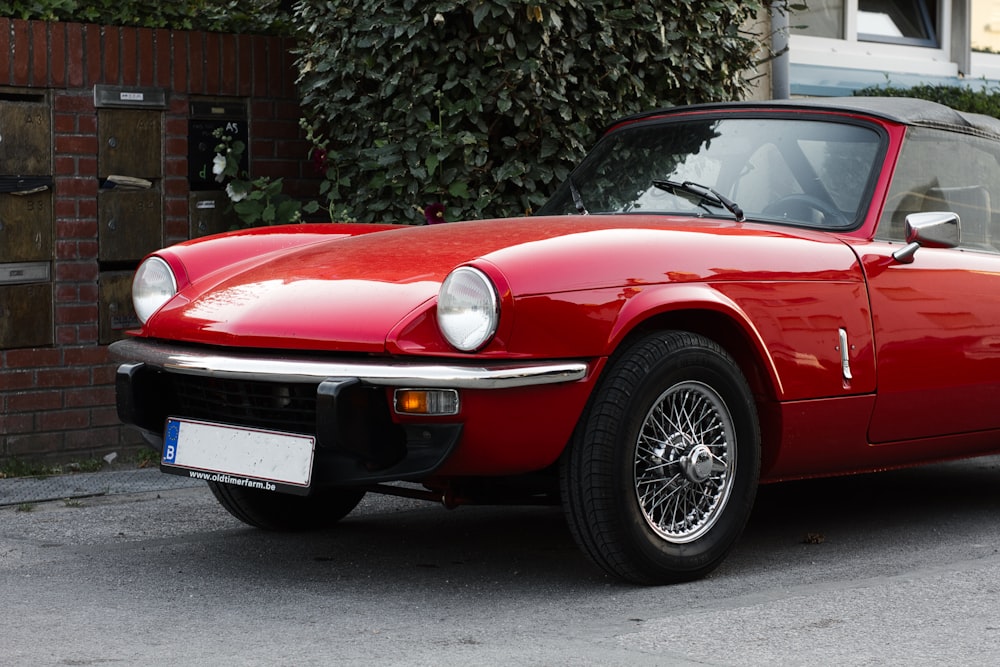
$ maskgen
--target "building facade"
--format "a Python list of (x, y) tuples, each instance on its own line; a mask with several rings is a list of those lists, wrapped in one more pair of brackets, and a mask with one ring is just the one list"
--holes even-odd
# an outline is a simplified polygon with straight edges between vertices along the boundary
[(783, 67), (791, 96), (824, 96), (849, 95), (855, 90), (871, 86), (910, 87), (916, 85), (966, 85), (974, 87), (994, 87), (1000, 84), (1000, 0), (809, 0), (807, 9), (790, 12), (787, 17), (788, 55), (774, 67)]

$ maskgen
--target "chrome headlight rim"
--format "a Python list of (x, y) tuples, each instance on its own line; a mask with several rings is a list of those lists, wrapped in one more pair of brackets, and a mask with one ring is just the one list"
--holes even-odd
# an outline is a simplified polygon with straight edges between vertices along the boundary
[(492, 341), (498, 329), (500, 316), (500, 299), (496, 285), (485, 272), (471, 266), (462, 266), (452, 271), (443, 281), (439, 292), (437, 308), (437, 322), (439, 330), (449, 345), (462, 352), (471, 353), (480, 351)]
[(151, 256), (144, 260), (139, 266), (134, 274), (132, 286), (132, 299), (135, 312), (140, 322), (144, 324), (165, 304), (176, 295), (178, 290), (176, 277), (168, 262), (158, 256)]

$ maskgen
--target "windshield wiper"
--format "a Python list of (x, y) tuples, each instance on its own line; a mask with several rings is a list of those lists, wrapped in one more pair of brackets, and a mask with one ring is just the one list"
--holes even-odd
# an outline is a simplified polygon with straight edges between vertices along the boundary
[(582, 197), (573, 180), (569, 177), (568, 182), (574, 206), (578, 213), (584, 215), (588, 215), (589, 211), (587, 210)]
[(723, 207), (735, 216), (736, 220), (740, 222), (745, 221), (745, 215), (740, 206), (712, 188), (689, 181), (679, 182), (663, 179), (653, 179), (652, 184), (656, 187), (672, 194), (690, 199), (687, 195), (693, 195), (698, 198), (694, 203), (698, 205), (709, 204)]

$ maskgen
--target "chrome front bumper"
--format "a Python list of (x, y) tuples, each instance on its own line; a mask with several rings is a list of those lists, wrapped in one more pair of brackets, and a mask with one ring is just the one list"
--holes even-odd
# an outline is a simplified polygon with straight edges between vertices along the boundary
[(587, 364), (579, 361), (553, 362), (508, 362), (484, 364), (480, 360), (468, 364), (371, 360), (334, 360), (318, 356), (263, 356), (260, 352), (248, 353), (233, 350), (222, 353), (211, 349), (177, 345), (141, 339), (126, 339), (112, 344), (109, 349), (112, 357), (121, 362), (142, 363), (161, 368), (168, 372), (221, 378), (281, 382), (319, 382), (329, 378), (355, 378), (368, 385), (381, 386), (411, 386), (424, 388), (503, 389), (572, 382), (583, 379), (587, 373)]

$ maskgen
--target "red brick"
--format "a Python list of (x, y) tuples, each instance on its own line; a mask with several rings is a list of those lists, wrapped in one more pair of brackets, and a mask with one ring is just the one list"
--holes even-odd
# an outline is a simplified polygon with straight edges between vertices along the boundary
[(5, 368), (12, 369), (51, 366), (62, 366), (62, 356), (59, 350), (47, 348), (10, 350), (5, 353)]
[(97, 135), (98, 129), (98, 120), (94, 109), (92, 107), (86, 112), (79, 114), (77, 118), (78, 132), (84, 135)]
[(56, 267), (56, 280), (63, 281), (96, 281), (98, 276), (98, 268), (96, 264), (92, 262), (57, 262)]
[(31, 44), (32, 64), (30, 76), (31, 84), (35, 86), (45, 86), (48, 82), (48, 73), (50, 58), (50, 51), (48, 43), (48, 23), (41, 21), (30, 21), (31, 31)]
[(76, 342), (81, 344), (98, 343), (99, 331), (95, 320), (95, 323), (90, 325), (83, 325), (77, 326), (77, 338)]
[(137, 66), (138, 70), (137, 79), (137, 85), (147, 87), (155, 85), (154, 44), (154, 37), (152, 29), (147, 28), (137, 28)]
[(138, 36), (136, 28), (121, 28), (120, 79), (121, 83), (126, 86), (134, 86), (138, 85)]
[(238, 89), (237, 94), (242, 97), (248, 97), (252, 94), (253, 86), (253, 37), (245, 35), (237, 35), (238, 62)]
[(89, 346), (87, 347), (80, 347), (68, 348), (64, 350), (64, 361), (65, 365), (96, 365), (108, 363), (108, 352), (106, 347), (102, 346)]
[(31, 57), (30, 49), (29, 28), (28, 22), (20, 20), (13, 20), (13, 47), (11, 51), (11, 84), (24, 86), (29, 85)]
[(77, 158), (77, 174), (82, 177), (89, 176), (96, 179), (98, 174), (98, 161), (96, 157), (82, 156)]
[(31, 433), (24, 435), (12, 436), (7, 439), (7, 452), (10, 456), (19, 457), (31, 456), (36, 457), (41, 454), (53, 454), (63, 451), (65, 441), (62, 433)]
[(88, 178), (60, 178), (55, 181), (55, 191), (57, 197), (88, 196), (95, 197), (98, 189), (98, 183), (96, 179)]
[(189, 66), (191, 33), (183, 32), (174, 32), (172, 48), (173, 52), (172, 63), (172, 94), (177, 95), (191, 93), (189, 78)]
[(239, 87), (238, 82), (239, 76), (237, 54), (237, 43), (235, 35), (219, 35), (219, 59), (221, 78), (219, 89), (219, 94), (233, 96), (238, 94)]
[(67, 77), (66, 24), (62, 23), (49, 23), (49, 85), (55, 88), (60, 88), (66, 85)]
[(56, 134), (73, 134), (77, 133), (77, 124), (78, 115), (71, 113), (55, 113), (53, 116), (53, 132)]
[(0, 372), (0, 391), (5, 390), (22, 390), (34, 386), (35, 380), (34, 373), (30, 371), (10, 371), (4, 370)]
[(98, 232), (96, 220), (90, 220), (72, 219), (68, 220), (60, 219), (57, 225), (57, 238), (96, 238)]
[(40, 369), (37, 371), (36, 386), (43, 388), (64, 388), (85, 387), (91, 384), (91, 368), (59, 368), (57, 369)]
[[(92, 93), (68, 93), (66, 94), (55, 94), (53, 102), (53, 106), (56, 112), (87, 113), (94, 113), (95, 108), (93, 102), (93, 98)], [(71, 54), (71, 60), (76, 59), (76, 54)]]
[(205, 80), (204, 84), (206, 93), (212, 91), (220, 91), (222, 85), (220, 69), (221, 65), (221, 50), (220, 35), (217, 33), (206, 33), (204, 45)]
[(84, 46), (83, 56), (86, 62), (86, 72), (83, 85), (88, 88), (98, 83), (104, 83), (102, 75), (103, 70), (102, 55), (103, 30), (97, 25), (88, 24), (83, 26)]
[(7, 400), (9, 413), (20, 413), (59, 409), (63, 407), (63, 400), (64, 396), (68, 398), (72, 393), (54, 390), (35, 392), (26, 392), (8, 395)]
[(122, 52), (121, 47), (122, 31), (119, 27), (102, 26), (104, 37), (101, 44), (103, 51), (102, 84), (122, 84)]
[(71, 408), (78, 408), (113, 405), (115, 402), (115, 390), (114, 386), (96, 386), (94, 387), (80, 388), (69, 392), (65, 392), (66, 407)]
[(82, 324), (96, 321), (98, 317), (98, 309), (96, 304), (92, 305), (57, 305), (55, 315), (56, 323), (60, 325), (69, 324)]
[(75, 89), (83, 86), (85, 79), (85, 71), (84, 35), (82, 25), (75, 23), (68, 23), (66, 27), (67, 74), (67, 85)]
[(97, 302), (99, 295), (99, 289), (97, 285), (92, 283), (79, 285), (79, 300), (82, 302), (88, 302), (92, 303)]
[(116, 379), (117, 364), (94, 366), (92, 384), (96, 386), (105, 385), (113, 386)]
[(18, 434), (31, 433), (35, 430), (33, 417), (29, 414), (24, 414), (12, 415), (6, 414), (0, 416), (0, 434)]
[[(169, 115), (164, 119), (163, 128), (165, 136), (172, 138), (186, 137), (188, 133), (188, 120), (186, 116), (182, 117)], [(186, 104), (185, 106), (185, 114), (186, 112)]]
[[(104, 426), (100, 428), (89, 428), (81, 430), (74, 430), (65, 432), (65, 447), (67, 451), (84, 452), (91, 456), (97, 456), (116, 450), (118, 445), (120, 427), (112, 427)], [(98, 425), (92, 422), (92, 426)]]
[(98, 149), (98, 141), (96, 136), (64, 135), (56, 135), (54, 143), (54, 149), (57, 154), (93, 155), (97, 153)]
[(203, 41), (204, 35), (200, 33), (190, 33), (188, 45), (189, 52), (188, 65), (189, 69), (186, 90), (193, 94), (202, 94), (206, 92), (204, 83), (205, 79), (205, 51)]
[(64, 410), (39, 413), (38, 424), (39, 429), (43, 431), (56, 431), (87, 428), (90, 424), (90, 411), (86, 409), (75, 409), (73, 410)]
[(163, 88), (169, 88), (172, 81), (172, 73), (171, 69), (174, 59), (172, 51), (172, 35), (169, 30), (157, 29), (153, 35), (155, 54), (152, 58), (152, 65), (155, 71), (154, 76), (154, 85)]
[(268, 57), (267, 48), (267, 38), (259, 36), (253, 36), (251, 49), (253, 62), (252, 89), (252, 95), (258, 97), (265, 97), (268, 93), (268, 76), (267, 61)]
[(115, 442), (112, 438), (117, 436), (119, 431), (125, 431), (129, 432), (133, 429), (121, 429), (121, 422), (119, 418), (115, 407), (105, 407), (103, 408), (93, 408), (91, 412), (91, 421), (92, 427), (112, 426), (117, 428), (107, 430), (107, 434), (112, 437), (107, 440), (108, 444)]
[[(10, 19), (0, 17), (0, 53), (12, 53), (11, 46), (11, 23)], [(11, 62), (8, 61), (6, 71), (0, 68), (0, 80), (6, 80), (11, 78)]]

